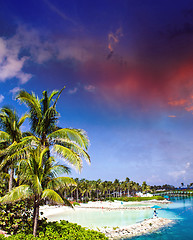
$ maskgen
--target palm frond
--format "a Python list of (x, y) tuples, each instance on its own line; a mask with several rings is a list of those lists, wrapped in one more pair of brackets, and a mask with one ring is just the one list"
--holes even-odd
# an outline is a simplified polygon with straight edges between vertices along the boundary
[(29, 198), (33, 196), (33, 192), (31, 188), (29, 187), (31, 186), (26, 185), (22, 185), (20, 186), (15, 188), (9, 193), (4, 196), (5, 197), (0, 198), (0, 203), (7, 203), (17, 201), (23, 199)]
[(89, 154), (84, 150), (76, 144), (75, 143), (68, 140), (58, 139), (60, 140), (56, 140), (55, 143), (56, 144), (66, 147), (70, 149), (74, 152), (78, 154), (80, 157), (85, 159), (88, 164), (90, 164), (91, 163)]
[(44, 154), (49, 151), (49, 148), (48, 147), (44, 149), (40, 152), (39, 161), (39, 167), (41, 167), (42, 166)]
[(26, 103), (25, 104), (29, 107), (30, 111), (30, 116), (32, 127), (31, 126), (33, 132), (37, 131), (36, 130), (39, 126), (39, 120), (42, 119), (42, 115), (41, 108), (40, 100), (35, 95), (33, 92), (31, 94), (25, 91), (26, 90), (20, 90), (16, 98), (20, 100), (20, 102)]
[(55, 144), (53, 147), (53, 149), (57, 154), (63, 158), (74, 167), (79, 171), (81, 171), (82, 167), (82, 160), (78, 154), (74, 152), (70, 149), (66, 147), (59, 145)]
[(51, 107), (49, 107), (44, 114), (42, 121), (41, 119), (40, 130), (38, 130), (42, 133), (44, 133), (48, 134), (53, 131), (56, 127), (55, 125), (57, 120), (58, 120), (58, 113), (55, 108)]
[(57, 95), (59, 91), (57, 90), (53, 90), (48, 99), (50, 103), (51, 101), (55, 95)]
[(29, 119), (29, 113), (28, 115), (27, 113), (23, 115), (20, 119), (18, 123), (19, 128), (24, 122), (28, 117)]
[(58, 190), (58, 189), (72, 186), (76, 186), (77, 184), (72, 178), (66, 177), (58, 177), (56, 178), (55, 178), (49, 181), (47, 186), (49, 189), (53, 189)]
[(10, 134), (6, 133), (8, 132), (0, 131), (0, 140), (9, 141), (11, 141), (11, 137)]
[(53, 170), (56, 175), (61, 174), (70, 174), (71, 172), (70, 168), (64, 165), (60, 165), (59, 164), (52, 166), (50, 169), (51, 173)]
[(53, 108), (55, 108), (57, 102), (62, 92), (65, 88), (65, 85), (60, 91), (58, 94), (58, 95), (53, 105)]
[(41, 182), (38, 176), (36, 175), (32, 176), (33, 181), (32, 179), (32, 185), (33, 183), (32, 187), (37, 194), (40, 195), (42, 191), (42, 187)]
[(70, 141), (72, 141), (79, 145), (81, 147), (87, 150), (89, 145), (89, 141), (85, 131), (78, 129), (64, 128), (55, 131), (48, 135), (48, 137), (49, 139), (54, 141), (56, 139), (66, 139)]
[(64, 200), (62, 199), (58, 193), (51, 189), (45, 189), (42, 194), (42, 199), (47, 199), (51, 200), (56, 203), (63, 204), (64, 204)]

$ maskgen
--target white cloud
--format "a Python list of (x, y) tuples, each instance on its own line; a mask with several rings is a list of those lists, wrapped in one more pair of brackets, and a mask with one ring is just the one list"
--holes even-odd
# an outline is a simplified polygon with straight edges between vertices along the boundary
[(0, 95), (0, 103), (3, 102), (4, 98), (4, 97), (1, 93)]
[(94, 92), (96, 89), (96, 87), (92, 85), (88, 85), (84, 86), (84, 89), (89, 92)]
[(18, 91), (22, 90), (18, 87), (14, 87), (16, 88), (10, 89), (12, 90), (8, 91), (14, 95), (16, 95)]
[(187, 162), (185, 167), (186, 169), (190, 168), (191, 163), (189, 162)]
[(27, 82), (32, 76), (31, 74), (24, 73), (22, 70), (23, 66), (27, 59), (26, 57), (19, 58), (20, 46), (21, 48), (20, 44), (19, 44), (13, 40), (14, 38), (6, 40), (2, 38), (0, 38), (0, 80), (1, 82), (5, 82), (7, 79), (16, 78), (17, 78), (23, 83)]
[[(64, 37), (57, 40), (51, 38), (49, 34), (45, 33), (45, 31), (42, 33), (36, 29), (30, 28), (24, 25), (19, 25), (14, 36), (6, 39), (0, 36), (0, 82), (4, 82), (9, 79), (14, 78), (18, 78), (21, 84), (28, 82), (32, 78), (32, 74), (25, 72), (24, 68), (28, 61), (32, 61), (38, 64), (42, 64), (52, 59), (56, 59), (60, 61), (64, 61), (69, 58), (77, 61), (81, 63), (86, 62), (93, 57), (91, 49), (93, 49), (93, 45), (96, 45), (95, 42), (89, 40), (77, 39), (72, 40)], [(95, 90), (95, 86), (89, 85), (85, 87), (86, 91), (92, 92)]]
[(168, 175), (174, 178), (174, 179), (178, 179), (180, 176), (180, 178), (184, 177), (185, 173), (186, 175), (186, 170), (180, 170), (178, 171), (173, 171), (168, 173)]
[(75, 94), (78, 90), (79, 89), (75, 87), (74, 89), (69, 90), (69, 94)]

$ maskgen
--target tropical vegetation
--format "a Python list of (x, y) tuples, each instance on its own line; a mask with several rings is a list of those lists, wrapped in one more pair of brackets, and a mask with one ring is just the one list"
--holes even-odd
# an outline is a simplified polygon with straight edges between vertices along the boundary
[[(57, 102), (64, 88), (60, 91), (54, 91), (50, 94), (44, 91), (40, 100), (34, 93), (29, 93), (24, 90), (19, 91), (17, 98), (21, 103), (25, 103), (28, 108), (28, 113), (19, 119), (16, 111), (7, 107), (1, 108), (0, 119), (0, 126), (2, 131), (0, 131), (0, 160), (1, 178), (3, 183), (2, 187), (5, 188), (5, 193), (1, 192), (2, 196), (0, 200), (1, 203), (9, 203), (29, 199), (33, 201), (33, 235), (36, 236), (37, 234), (39, 215), (39, 209), (41, 202), (46, 201), (50, 203), (65, 204), (72, 205), (66, 200), (61, 191), (77, 184), (72, 178), (60, 176), (62, 174), (70, 174), (70, 168), (66, 165), (67, 163), (81, 172), (83, 158), (90, 164), (90, 158), (87, 152), (89, 145), (89, 141), (85, 131), (80, 129), (66, 128), (62, 128), (57, 125), (58, 123), (59, 114), (56, 109)], [(22, 134), (21, 126), (28, 116), (32, 130)], [(59, 164), (55, 158), (57, 155), (60, 159), (65, 161)], [(7, 190), (6, 179), (9, 179), (9, 187)]]
[(64, 221), (56, 222), (46, 222), (40, 227), (42, 227), (42, 231), (40, 231), (38, 237), (35, 237), (31, 234), (20, 233), (16, 235), (8, 236), (10, 237), (5, 237), (2, 235), (0, 235), (0, 240), (52, 240), (50, 239), (58, 240), (76, 240), (74, 239), (81, 240), (107, 240), (108, 238), (103, 234), (97, 231), (86, 229), (77, 224), (71, 223), (68, 222), (63, 220)]

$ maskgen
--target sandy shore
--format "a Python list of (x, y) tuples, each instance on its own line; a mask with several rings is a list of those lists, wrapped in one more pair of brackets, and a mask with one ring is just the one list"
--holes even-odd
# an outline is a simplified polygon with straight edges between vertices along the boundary
[(105, 234), (110, 240), (117, 239), (124, 239), (142, 235), (154, 232), (161, 229), (162, 228), (173, 224), (175, 222), (171, 220), (163, 218), (150, 218), (152, 219), (147, 219), (143, 221), (142, 222), (127, 226), (127, 227), (116, 228), (110, 227), (99, 228), (95, 229)]
[[(95, 209), (114, 210), (122, 210), (126, 209), (133, 210), (137, 210), (141, 209), (141, 210), (150, 208), (154, 205), (161, 204), (168, 204), (172, 202), (165, 200), (149, 200), (151, 201), (132, 202), (125, 202), (117, 201), (113, 202), (105, 201), (98, 201), (96, 202), (80, 203), (79, 207), (77, 204), (74, 208), (75, 209), (83, 208), (88, 209)], [(51, 206), (45, 205), (40, 207), (40, 211), (42, 211), (44, 212), (44, 216), (47, 217), (48, 215), (52, 215), (57, 213), (61, 211), (61, 209), (69, 209), (69, 207), (63, 206)], [(135, 206), (138, 204), (140, 204), (140, 206)]]
[[(80, 206), (76, 206), (76, 207), (83, 208), (100, 209), (113, 210), (128, 209), (133, 210), (146, 209), (150, 208), (154, 205), (161, 204), (167, 204), (171, 203), (170, 201), (166, 200), (150, 200), (150, 201), (132, 202), (126, 202), (120, 201), (108, 202), (110, 201), (103, 202), (97, 201), (99, 202), (89, 202), (85, 204), (83, 203), (80, 204)], [(135, 206), (138, 205), (140, 206)]]
[[(123, 239), (150, 233), (158, 230), (175, 222), (169, 219), (161, 218), (150, 218), (152, 219), (147, 219), (139, 223), (134, 224), (123, 227), (108, 227), (94, 228), (94, 230), (97, 230), (103, 233), (110, 239)], [(95, 202), (81, 203), (80, 206), (75, 206), (74, 208), (75, 210), (82, 209), (90, 209), (107, 210), (107, 211), (114, 210), (123, 210), (130, 209), (141, 210), (150, 208), (154, 205), (158, 205), (171, 203), (170, 201), (164, 200), (150, 200), (152, 201), (136, 202), (122, 202), (118, 201), (112, 202), (105, 201), (107, 202), (99, 202), (101, 201)], [(40, 209), (44, 214), (42, 215), (49, 218), (50, 215), (54, 215), (64, 210), (64, 211), (68, 209), (69, 211), (69, 207), (63, 206), (49, 206), (45, 205), (40, 208)]]

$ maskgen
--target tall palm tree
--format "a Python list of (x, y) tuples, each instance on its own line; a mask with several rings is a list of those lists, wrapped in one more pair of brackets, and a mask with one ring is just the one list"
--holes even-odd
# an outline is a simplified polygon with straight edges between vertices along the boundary
[(118, 179), (115, 179), (113, 183), (115, 193), (115, 197), (118, 197), (119, 195), (120, 187), (120, 183)]
[(4, 156), (4, 158), (1, 163), (1, 168), (6, 166), (5, 165), (8, 163), (10, 167), (9, 189), (9, 191), (11, 191), (13, 184), (14, 172), (15, 164), (17, 160), (17, 158), (12, 158), (12, 161), (7, 162), (7, 157), (6, 159), (5, 153), (9, 154), (8, 153), (7, 150), (10, 145), (14, 143), (15, 144), (20, 142), (22, 138), (22, 136), (21, 127), (25, 120), (28, 116), (27, 114), (23, 115), (19, 120), (19, 118), (16, 112), (12, 109), (8, 107), (2, 107), (0, 111), (0, 126), (2, 130), (1, 132), (0, 130), (0, 143), (2, 147), (3, 145), (5, 150), (6, 148), (6, 151), (1, 151), (1, 156), (5, 155)]
[(130, 180), (127, 176), (125, 181), (127, 185), (127, 195), (129, 198), (130, 192)]
[[(39, 141), (41, 148), (52, 147), (56, 154), (66, 160), (80, 171), (82, 167), (82, 157), (90, 164), (90, 158), (87, 152), (89, 145), (89, 141), (85, 131), (80, 129), (66, 128), (59, 128), (57, 125), (59, 114), (56, 109), (56, 105), (59, 98), (64, 88), (60, 91), (53, 90), (51, 94), (48, 94), (46, 90), (43, 92), (43, 96), (40, 100), (33, 92), (29, 93), (22, 89), (18, 94), (17, 99), (24, 103), (28, 106), (30, 115), (31, 126), (31, 130), (36, 137)], [(47, 152), (49, 159), (50, 151)], [(56, 97), (56, 99), (53, 98)]]
[(34, 203), (33, 220), (33, 235), (36, 236), (38, 223), (40, 202), (43, 199), (48, 199), (52, 201), (60, 204), (69, 203), (69, 202), (60, 196), (56, 191), (61, 188), (65, 187), (67, 185), (76, 185), (75, 181), (68, 177), (57, 177), (58, 174), (65, 173), (69, 173), (69, 168), (63, 165), (57, 164), (54, 158), (50, 157), (49, 159), (45, 158), (46, 155), (49, 150), (48, 147), (42, 150), (39, 145), (37, 148), (29, 147), (28, 155), (25, 159), (21, 159), (19, 165), (20, 169), (25, 169), (22, 176), (23, 184), (15, 188), (10, 192), (6, 195), (0, 199), (0, 203), (5, 203), (17, 201), (22, 199), (26, 199), (28, 198), (33, 199)]
[(99, 193), (101, 186), (101, 181), (102, 183), (101, 179), (96, 180), (98, 181), (94, 181), (94, 186), (93, 187), (96, 192), (97, 200), (98, 202), (99, 197)]

